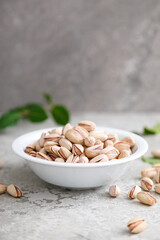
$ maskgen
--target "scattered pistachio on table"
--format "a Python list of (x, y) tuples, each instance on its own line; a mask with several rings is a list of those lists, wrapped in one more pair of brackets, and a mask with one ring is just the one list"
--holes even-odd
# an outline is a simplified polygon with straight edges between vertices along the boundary
[(142, 191), (137, 194), (137, 198), (141, 203), (152, 206), (153, 205), (158, 202), (157, 201), (157, 200), (154, 196), (147, 192)]
[(153, 185), (153, 181), (148, 177), (143, 177), (141, 180), (141, 187), (144, 189), (142, 190), (149, 191), (151, 190)]
[(6, 192), (7, 188), (7, 187), (4, 183), (0, 183), (0, 194), (2, 194)]
[(18, 198), (18, 197), (22, 197), (23, 195), (23, 193), (21, 189), (17, 186), (13, 184), (9, 185), (7, 188), (7, 192), (12, 196)]
[(130, 199), (133, 199), (137, 197), (138, 192), (142, 191), (141, 190), (141, 189), (138, 185), (134, 185), (136, 186), (133, 186), (131, 190), (129, 191), (128, 196)]
[[(96, 124), (91, 121), (85, 120), (79, 122), (73, 127), (68, 123), (62, 128), (57, 128), (45, 133), (42, 133), (40, 137), (36, 142), (32, 143), (26, 147), (25, 152), (33, 157), (37, 157), (45, 160), (65, 163), (94, 163), (105, 162), (117, 159), (118, 160), (130, 156), (132, 153), (132, 149), (135, 144), (135, 140), (131, 136), (127, 136), (120, 140), (117, 134), (104, 131), (96, 130)], [(79, 159), (74, 157), (79, 156)], [(69, 157), (73, 154), (73, 157)], [(80, 158), (82, 154), (83, 158)], [(106, 155), (106, 157), (103, 156)]]
[(121, 192), (119, 187), (115, 184), (115, 185), (110, 186), (109, 191), (110, 196), (114, 197), (118, 197), (119, 196)]
[(146, 223), (145, 219), (137, 217), (135, 218), (134, 218), (129, 221), (127, 226), (128, 226), (132, 234), (133, 233), (139, 233), (143, 231), (146, 227)]

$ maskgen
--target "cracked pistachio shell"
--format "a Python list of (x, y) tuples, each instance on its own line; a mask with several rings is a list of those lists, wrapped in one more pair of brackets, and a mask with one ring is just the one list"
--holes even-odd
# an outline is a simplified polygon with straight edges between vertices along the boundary
[(109, 147), (107, 146), (112, 146), (113, 148), (113, 142), (112, 141), (107, 139), (104, 143), (104, 148)]
[(141, 191), (141, 188), (137, 185), (135, 185), (135, 187), (134, 185), (128, 194), (128, 197), (131, 199), (133, 199), (137, 197), (137, 193)]
[(89, 136), (85, 138), (84, 141), (85, 146), (89, 147), (94, 145), (95, 143), (95, 138), (91, 136)]
[(107, 156), (108, 155), (102, 154), (99, 155), (95, 157), (90, 160), (90, 163), (94, 163), (103, 162), (108, 162), (109, 160)]
[(108, 136), (106, 135), (104, 131), (91, 131), (90, 134), (90, 136), (92, 136), (96, 139), (98, 139), (102, 141), (103, 143), (106, 139), (107, 141)]
[(151, 190), (153, 185), (153, 181), (149, 178), (147, 177), (143, 177), (141, 180), (141, 188), (142, 186), (143, 190), (150, 191)]
[(147, 192), (142, 191), (137, 194), (137, 199), (142, 203), (147, 205), (151, 205), (150, 206), (155, 204), (156, 202), (157, 204), (157, 199), (149, 193)]
[(45, 143), (47, 141), (58, 142), (61, 137), (61, 135), (56, 133), (51, 133), (53, 134), (48, 134), (45, 136), (44, 137)]
[(57, 128), (56, 128), (49, 132), (52, 134), (53, 133), (54, 134), (55, 133), (61, 135), (62, 135), (62, 128), (61, 127)]
[(50, 155), (47, 155), (41, 152), (37, 152), (37, 157), (45, 160), (52, 161), (52, 159), (48, 156)]
[(68, 158), (71, 154), (71, 153), (68, 149), (64, 147), (59, 147), (61, 148), (57, 151), (60, 158), (64, 158), (62, 159), (67, 160)]
[(65, 135), (67, 139), (73, 143), (78, 144), (83, 144), (84, 139), (88, 136), (88, 132), (84, 129), (82, 129), (82, 128), (78, 126), (74, 128), (68, 130)]
[(117, 134), (109, 133), (106, 135), (108, 136), (107, 140), (111, 140), (114, 144), (115, 143), (119, 141), (119, 138)]
[(135, 143), (135, 141), (133, 137), (129, 136), (124, 138), (120, 141), (125, 142), (127, 142), (130, 146), (130, 148), (134, 147)]
[(109, 191), (110, 196), (115, 197), (119, 196), (121, 192), (119, 187), (115, 184), (115, 185), (110, 186)]
[(129, 150), (122, 150), (118, 156), (118, 159), (121, 159), (127, 157), (131, 155), (131, 151)]
[(65, 137), (67, 131), (70, 129), (72, 129), (72, 128), (71, 124), (67, 123), (62, 129), (62, 133)]
[(79, 161), (79, 156), (74, 156), (74, 154), (71, 155), (67, 158), (66, 163), (78, 163)]
[(70, 151), (72, 148), (72, 144), (69, 140), (65, 138), (61, 138), (59, 141), (59, 145), (66, 148)]
[(85, 128), (88, 132), (95, 130), (96, 126), (96, 124), (94, 122), (86, 120), (82, 121), (81, 120), (78, 124), (78, 126)]
[(6, 192), (7, 188), (7, 186), (5, 184), (1, 183), (0, 184), (0, 194), (2, 194)]
[(60, 158), (56, 158), (55, 161), (56, 162), (63, 162), (64, 163), (65, 162), (64, 159)]
[(133, 233), (139, 233), (143, 231), (146, 227), (146, 221), (142, 218), (137, 217), (135, 218), (134, 218), (128, 222), (127, 226), (128, 226), (132, 234)]
[(130, 146), (127, 142), (123, 142), (122, 141), (115, 143), (114, 146), (117, 150), (121, 152), (123, 150), (128, 150), (129, 151), (130, 150)]
[(35, 150), (35, 145), (33, 144), (28, 145), (25, 149), (25, 152), (29, 154), (30, 152)]
[(88, 163), (89, 162), (88, 158), (84, 155), (82, 154), (79, 158), (79, 163)]
[(142, 177), (145, 177), (154, 178), (156, 174), (156, 172), (155, 168), (151, 167), (153, 168), (148, 168), (142, 169), (141, 174)]
[(18, 198), (18, 197), (22, 197), (23, 195), (23, 193), (21, 189), (17, 186), (13, 184), (9, 185), (7, 188), (7, 192), (12, 196)]
[(76, 155), (81, 155), (83, 153), (84, 149), (84, 147), (80, 144), (73, 144), (72, 151), (73, 154)]
[(57, 142), (49, 141), (47, 141), (46, 143), (45, 141), (44, 148), (46, 152), (51, 152), (51, 148), (52, 146), (56, 146), (59, 144)]
[(95, 145), (91, 147), (86, 148), (85, 151), (85, 155), (89, 158), (93, 158), (100, 154), (103, 148), (103, 145), (101, 144), (97, 145)]

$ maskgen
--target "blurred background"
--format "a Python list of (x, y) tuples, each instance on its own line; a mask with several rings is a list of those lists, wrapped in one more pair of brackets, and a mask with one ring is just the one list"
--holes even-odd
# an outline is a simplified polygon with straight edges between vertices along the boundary
[(160, 0), (63, 0), (0, 0), (0, 7), (0, 112), (2, 113), (10, 108), (29, 102), (43, 102), (42, 92), (48, 92), (52, 94), (55, 102), (64, 104), (72, 111), (108, 111), (112, 112), (129, 111), (159, 111), (160, 107), (160, 99), (159, 95), (160, 83)]

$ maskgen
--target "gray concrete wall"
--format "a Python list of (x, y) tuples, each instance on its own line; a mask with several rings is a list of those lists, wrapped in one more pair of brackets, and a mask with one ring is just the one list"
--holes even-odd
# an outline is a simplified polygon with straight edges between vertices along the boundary
[(44, 0), (0, 0), (0, 7), (0, 113), (8, 109), (8, 108), (32, 101), (42, 102), (41, 92), (51, 92), (56, 103), (65, 103), (71, 111), (144, 111), (155, 110), (159, 111), (160, 105), (160, 0), (154, 0)]

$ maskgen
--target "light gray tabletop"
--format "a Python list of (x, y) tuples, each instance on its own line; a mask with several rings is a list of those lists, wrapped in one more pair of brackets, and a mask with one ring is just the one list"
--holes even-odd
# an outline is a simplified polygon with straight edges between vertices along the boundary
[[(141, 169), (150, 165), (143, 162), (139, 159), (131, 163), (130, 168), (123, 177), (116, 182), (121, 189), (122, 193), (118, 198), (114, 199), (108, 196), (108, 187), (102, 187), (94, 190), (78, 191), (72, 191), (60, 188), (44, 182), (33, 173), (26, 164), (24, 160), (14, 154), (11, 148), (11, 144), (14, 139), (20, 135), (36, 129), (56, 126), (50, 121), (40, 124), (32, 124), (25, 122), (21, 122), (18, 126), (8, 129), (0, 134), (0, 159), (4, 162), (4, 166), (0, 171), (0, 181), (9, 184), (14, 183), (20, 187), (24, 193), (24, 197), (17, 199), (6, 194), (0, 195), (0, 239), (5, 240), (9, 240), (14, 239), (19, 240), (23, 239), (28, 240), (32, 239), (47, 240), (85, 240), (128, 239), (150, 239), (155, 240), (159, 239), (160, 231), (159, 223), (160, 221), (160, 195), (152, 193), (157, 197), (158, 203), (151, 207), (143, 205), (136, 200), (129, 200), (126, 196), (133, 184), (139, 184)], [(145, 114), (130, 114), (124, 113), (120, 114), (96, 113), (85, 114), (77, 113), (72, 116), (72, 122), (73, 124), (80, 120), (84, 119), (93, 120), (99, 125), (114, 127), (130, 130), (141, 130), (144, 125), (152, 125), (156, 123), (160, 120), (160, 114), (147, 113)], [(144, 217), (148, 224), (147, 230), (137, 235), (131, 235), (126, 226), (128, 221), (134, 217)], [(149, 153), (152, 148), (160, 147), (159, 141), (160, 135), (148, 136), (146, 138), (149, 144)]]

